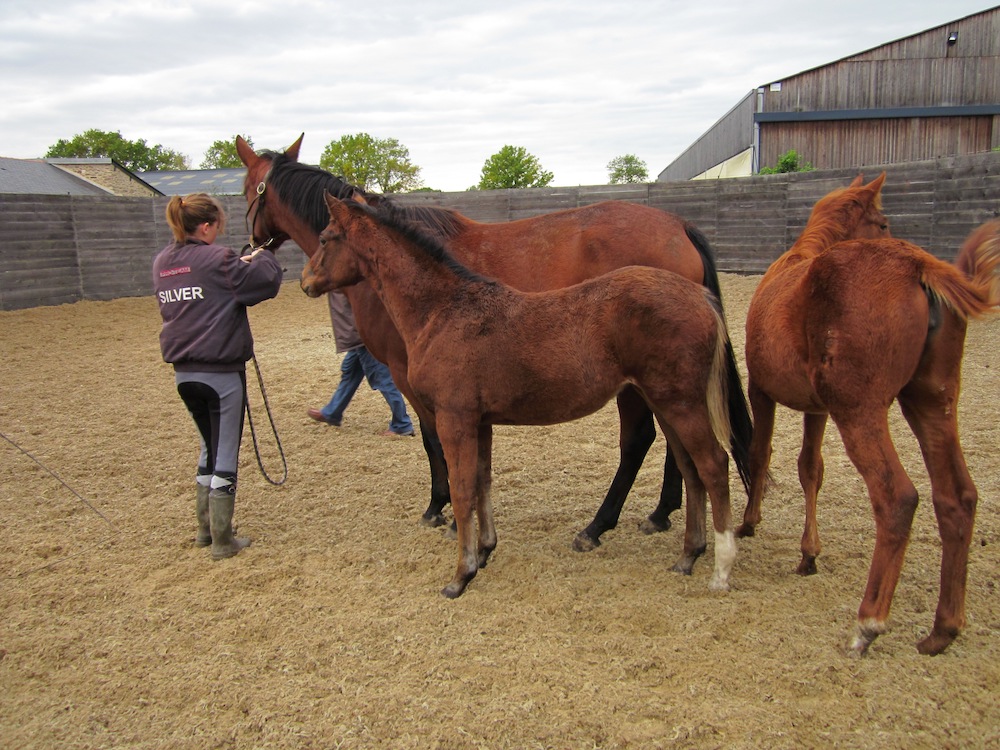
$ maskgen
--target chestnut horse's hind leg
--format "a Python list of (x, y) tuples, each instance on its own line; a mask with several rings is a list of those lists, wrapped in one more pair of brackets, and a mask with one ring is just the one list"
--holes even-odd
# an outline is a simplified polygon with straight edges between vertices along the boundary
[(751, 376), (748, 386), (748, 397), (751, 407), (754, 426), (750, 447), (750, 474), (751, 486), (742, 524), (737, 527), (735, 534), (737, 538), (754, 536), (756, 526), (760, 523), (762, 517), (761, 506), (767, 484), (772, 448), (772, 440), (775, 421), (776, 402), (760, 389), (755, 387)]
[[(584, 552), (600, 546), (600, 538), (603, 533), (616, 527), (628, 493), (632, 487), (647, 453), (655, 439), (656, 433), (652, 413), (644, 400), (635, 388), (627, 387), (618, 394), (617, 403), (620, 419), (620, 461), (618, 469), (604, 500), (591, 523), (574, 538), (573, 549)], [(677, 507), (681, 507), (678, 496)]]
[(824, 464), (822, 454), (822, 443), (828, 416), (824, 414), (808, 414), (804, 415), (803, 443), (798, 462), (798, 472), (805, 499), (805, 524), (801, 544), (802, 557), (796, 572), (801, 575), (810, 575), (817, 573), (816, 560), (821, 548), (817, 522), (817, 499), (824, 477)]
[(873, 510), (876, 528), (876, 540), (865, 592), (859, 609), (857, 630), (849, 644), (849, 651), (862, 656), (876, 637), (886, 631), (889, 612), (902, 567), (918, 498), (915, 487), (907, 475), (892, 444), (886, 412), (874, 414), (870, 411), (860, 418), (856, 411), (846, 418), (831, 413), (840, 431), (848, 455), (866, 482)]
[[(940, 390), (937, 398), (919, 401), (906, 392), (899, 397), (900, 406), (920, 445), (931, 481), (933, 502), (942, 544), (939, 600), (931, 633), (917, 644), (917, 649), (921, 654), (936, 655), (949, 646), (965, 625), (965, 599), (969, 551), (978, 499), (977, 490), (968, 471), (957, 435), (957, 420), (954, 408), (942, 409)], [(948, 389), (957, 402), (957, 388)]]

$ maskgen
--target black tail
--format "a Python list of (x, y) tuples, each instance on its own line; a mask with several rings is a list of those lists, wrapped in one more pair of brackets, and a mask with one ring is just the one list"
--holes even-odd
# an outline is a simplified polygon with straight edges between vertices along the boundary
[[(750, 482), (749, 467), (750, 461), (749, 450), (753, 429), (752, 421), (745, 392), (732, 345), (727, 336), (726, 349), (728, 392), (728, 407), (731, 432), (731, 454), (745, 489), (749, 494)], [(718, 300), (720, 314), (724, 315), (724, 311), (721, 292), (713, 250), (704, 234), (692, 224), (685, 222), (685, 232), (702, 259), (704, 270), (703, 284)]]

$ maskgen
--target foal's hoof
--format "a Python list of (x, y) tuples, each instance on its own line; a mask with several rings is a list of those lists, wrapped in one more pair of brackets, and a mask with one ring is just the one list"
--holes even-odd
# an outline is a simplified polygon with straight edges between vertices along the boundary
[(430, 528), (436, 528), (447, 524), (447, 520), (443, 514), (426, 512), (421, 518), (420, 524)]
[(887, 628), (886, 623), (877, 621), (873, 619), (867, 619), (863, 621), (859, 621), (855, 632), (847, 646), (847, 655), (859, 658), (866, 655), (870, 646), (878, 636), (886, 632)]
[(684, 575), (688, 576), (692, 575), (693, 568), (696, 558), (694, 557), (681, 557), (672, 567), (672, 571)]
[(491, 555), (495, 548), (492, 547), (488, 548), (483, 547), (477, 552), (477, 562), (480, 569), (486, 567)]
[(457, 599), (461, 596), (463, 591), (465, 591), (465, 586), (458, 586), (453, 583), (450, 583), (441, 590), (441, 595), (448, 599)]
[(954, 633), (932, 631), (930, 635), (918, 642), (917, 649), (920, 654), (934, 656), (943, 652), (955, 639), (958, 633), (957, 629)]
[(755, 526), (751, 524), (744, 522), (737, 527), (735, 531), (735, 537), (740, 538), (753, 537), (755, 534)]
[(816, 564), (816, 557), (814, 556), (804, 554), (796, 570), (797, 574), (802, 576), (815, 575), (818, 571)]
[(709, 583), (709, 590), (714, 591), (726, 592), (730, 591), (730, 585), (728, 580), (717, 575), (714, 573)]
[(455, 579), (450, 582), (447, 586), (442, 589), (441, 594), (447, 598), (452, 599), (458, 598), (464, 591), (468, 582)]
[(581, 531), (575, 537), (572, 545), (574, 550), (578, 552), (588, 552), (593, 550), (601, 545), (600, 539), (589, 536), (585, 531)]
[(652, 516), (640, 521), (638, 527), (641, 533), (648, 535), (664, 532), (670, 529), (672, 525), (668, 517), (661, 522), (653, 519)]

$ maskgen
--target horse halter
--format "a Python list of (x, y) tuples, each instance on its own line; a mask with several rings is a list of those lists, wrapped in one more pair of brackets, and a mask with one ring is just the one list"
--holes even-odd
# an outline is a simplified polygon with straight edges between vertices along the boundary
[[(250, 250), (254, 252), (264, 249), (268, 249), (276, 242), (277, 238), (273, 235), (264, 241), (258, 244), (254, 234), (254, 229), (264, 207), (264, 200), (266, 188), (266, 178), (270, 173), (263, 178), (256, 188), (256, 196), (249, 205), (245, 218), (249, 234), (249, 243), (243, 247), (243, 251)], [(250, 217), (251, 212), (253, 212), (252, 220)]]

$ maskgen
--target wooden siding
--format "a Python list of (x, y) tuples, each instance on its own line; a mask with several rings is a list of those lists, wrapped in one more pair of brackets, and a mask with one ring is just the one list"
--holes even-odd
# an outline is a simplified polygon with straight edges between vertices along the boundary
[[(151, 265), (154, 254), (172, 239), (163, 217), (167, 199), (116, 198), (112, 197), (0, 195), (0, 309), (8, 310), (94, 299), (151, 294)], [(447, 206), (483, 222), (509, 221), (613, 198), (640, 203), (679, 215), (699, 227), (713, 245), (721, 272), (761, 273), (798, 237), (816, 200), (853, 180), (859, 169), (842, 169), (734, 179), (624, 185), (449, 193), (418, 193), (396, 196), (402, 204)], [(882, 198), (894, 235), (911, 241), (950, 261), (966, 236), (978, 225), (1000, 215), (1000, 152), (863, 168), (867, 180), (884, 169), (888, 175)], [(239, 249), (246, 241), (246, 203), (241, 196), (220, 196), (230, 220), (220, 242)], [(306, 257), (292, 242), (278, 250), (289, 283), (296, 283)]]
[(790, 122), (762, 123), (760, 133), (760, 166), (774, 166), (786, 151), (795, 150), (803, 162), (807, 162), (817, 169), (839, 168), (846, 164), (888, 164), (931, 159), (944, 155), (962, 155), (990, 151), (996, 134), (993, 126), (1000, 117), (985, 116), (954, 118), (946, 117), (875, 120), (843, 120), (823, 122)]
[[(1000, 9), (992, 9), (966, 18), (782, 80), (778, 91), (772, 86), (764, 87), (763, 112), (798, 112), (927, 106), (997, 104), (1000, 90)], [(947, 33), (957, 31), (959, 36), (955, 46), (947, 45)]]
[[(763, 86), (753, 92), (658, 175), (660, 180), (689, 179), (753, 145), (752, 128), (754, 113), (810, 113), (1000, 105), (1000, 8), (993, 8)], [(863, 163), (891, 163), (984, 151), (1000, 146), (1000, 115), (986, 115), (886, 118), (864, 121), (856, 120), (762, 123), (758, 166), (773, 166), (780, 155), (793, 148), (817, 167), (842, 168)], [(730, 142), (736, 132), (745, 138), (740, 149)], [(948, 33), (958, 32), (957, 43), (948, 45)]]

